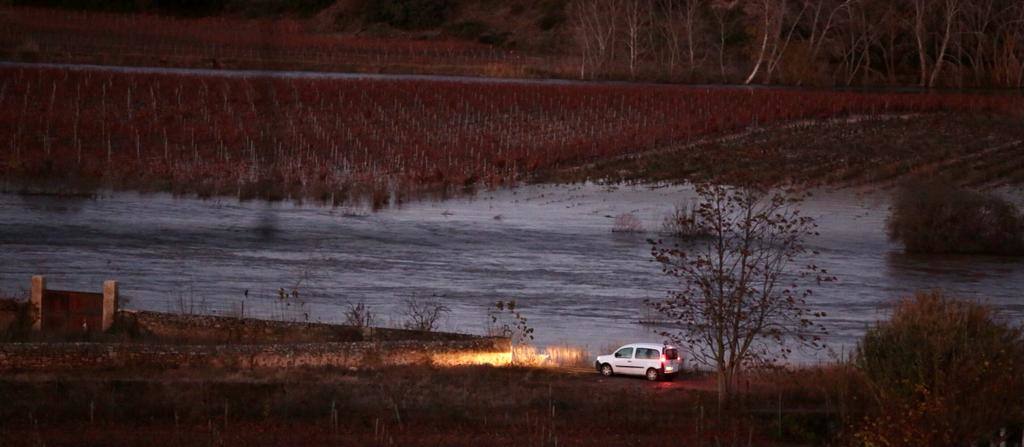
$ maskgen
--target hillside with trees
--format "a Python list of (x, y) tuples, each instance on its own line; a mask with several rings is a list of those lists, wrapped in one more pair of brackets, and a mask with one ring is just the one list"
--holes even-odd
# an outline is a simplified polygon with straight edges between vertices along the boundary
[(814, 86), (900, 86), (964, 88), (1024, 88), (1024, 2), (1013, 0), (635, 0), (526, 0), (503, 2), (488, 0), (266, 0), (250, 2), (235, 0), (127, 0), (104, 2), (85, 0), (11, 0), (14, 6), (55, 7), (109, 12), (250, 18), (285, 18), (299, 22), (310, 33), (338, 36), (426, 41), (465, 41), (498, 49), (557, 59), (561, 65), (539, 67), (533, 72), (564, 78), (648, 80), (680, 82)]

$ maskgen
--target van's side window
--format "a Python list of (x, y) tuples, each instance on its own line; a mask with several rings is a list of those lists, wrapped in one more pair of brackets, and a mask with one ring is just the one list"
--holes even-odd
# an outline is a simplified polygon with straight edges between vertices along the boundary
[(614, 354), (615, 358), (632, 358), (633, 354), (633, 348), (623, 348), (618, 351)]
[(657, 359), (661, 356), (657, 350), (645, 348), (638, 348), (636, 356), (637, 359)]

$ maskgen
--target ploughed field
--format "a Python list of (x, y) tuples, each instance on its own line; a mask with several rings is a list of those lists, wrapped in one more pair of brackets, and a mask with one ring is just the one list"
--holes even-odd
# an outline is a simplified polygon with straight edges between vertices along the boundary
[(800, 184), (806, 186), (845, 187), (890, 187), (909, 177), (925, 178), (938, 175), (965, 186), (986, 188), (1024, 185), (1024, 122), (1017, 116), (962, 113), (937, 113), (932, 114), (884, 115), (813, 122), (788, 123), (604, 160), (553, 173), (547, 180), (569, 181), (591, 179), (603, 179), (609, 181), (678, 181), (682, 179), (728, 182), (742, 175), (771, 184)]
[[(458, 79), (325, 77), (203, 71), (175, 71), (0, 65), (0, 141), (4, 141), (0, 172), (9, 189), (44, 184), (48, 187), (104, 187), (169, 191), (186, 194), (323, 200), (334, 204), (370, 198), (377, 206), (427, 191), (444, 192), (513, 183), (572, 166), (688, 143), (702, 138), (794, 122), (866, 116), (944, 113), (967, 113), (1018, 119), (1024, 110), (1022, 97), (961, 94), (903, 94), (611, 84), (471, 81)], [(748, 157), (729, 155), (725, 148), (714, 145), (691, 145), (680, 163), (692, 166), (710, 162), (719, 170), (735, 165), (734, 176), (745, 175)], [(785, 143), (768, 138), (758, 150), (777, 154), (787, 150)], [(826, 167), (831, 157), (807, 157), (807, 164)], [(767, 164), (766, 169), (790, 170), (791, 166)]]

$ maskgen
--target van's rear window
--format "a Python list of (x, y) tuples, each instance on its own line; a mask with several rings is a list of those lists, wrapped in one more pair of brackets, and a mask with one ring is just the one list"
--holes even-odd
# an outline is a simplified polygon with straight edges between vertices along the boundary
[(664, 349), (664, 354), (667, 360), (674, 360), (678, 359), (678, 350), (674, 348)]

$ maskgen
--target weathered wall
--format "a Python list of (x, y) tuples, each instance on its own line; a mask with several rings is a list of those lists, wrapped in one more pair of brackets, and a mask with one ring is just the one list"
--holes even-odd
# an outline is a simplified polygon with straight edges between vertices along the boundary
[(158, 340), (165, 343), (216, 344), (310, 343), (403, 340), (429, 341), (454, 340), (471, 340), (479, 338), (471, 335), (437, 332), (426, 332), (384, 328), (368, 328), (312, 323), (301, 323), (209, 316), (172, 314), (143, 311), (119, 311), (113, 331), (127, 334), (132, 338), (146, 340)]
[(310, 367), (330, 367), (334, 368), (369, 367), (433, 363), (447, 365), (488, 363), (503, 364), (510, 360), (510, 345), (508, 339), (494, 338), (477, 338), (457, 341), (391, 341), (375, 342), (272, 344), (260, 345), (187, 345), (132, 343), (0, 343), (0, 372), (48, 372), (126, 369), (250, 369)]

